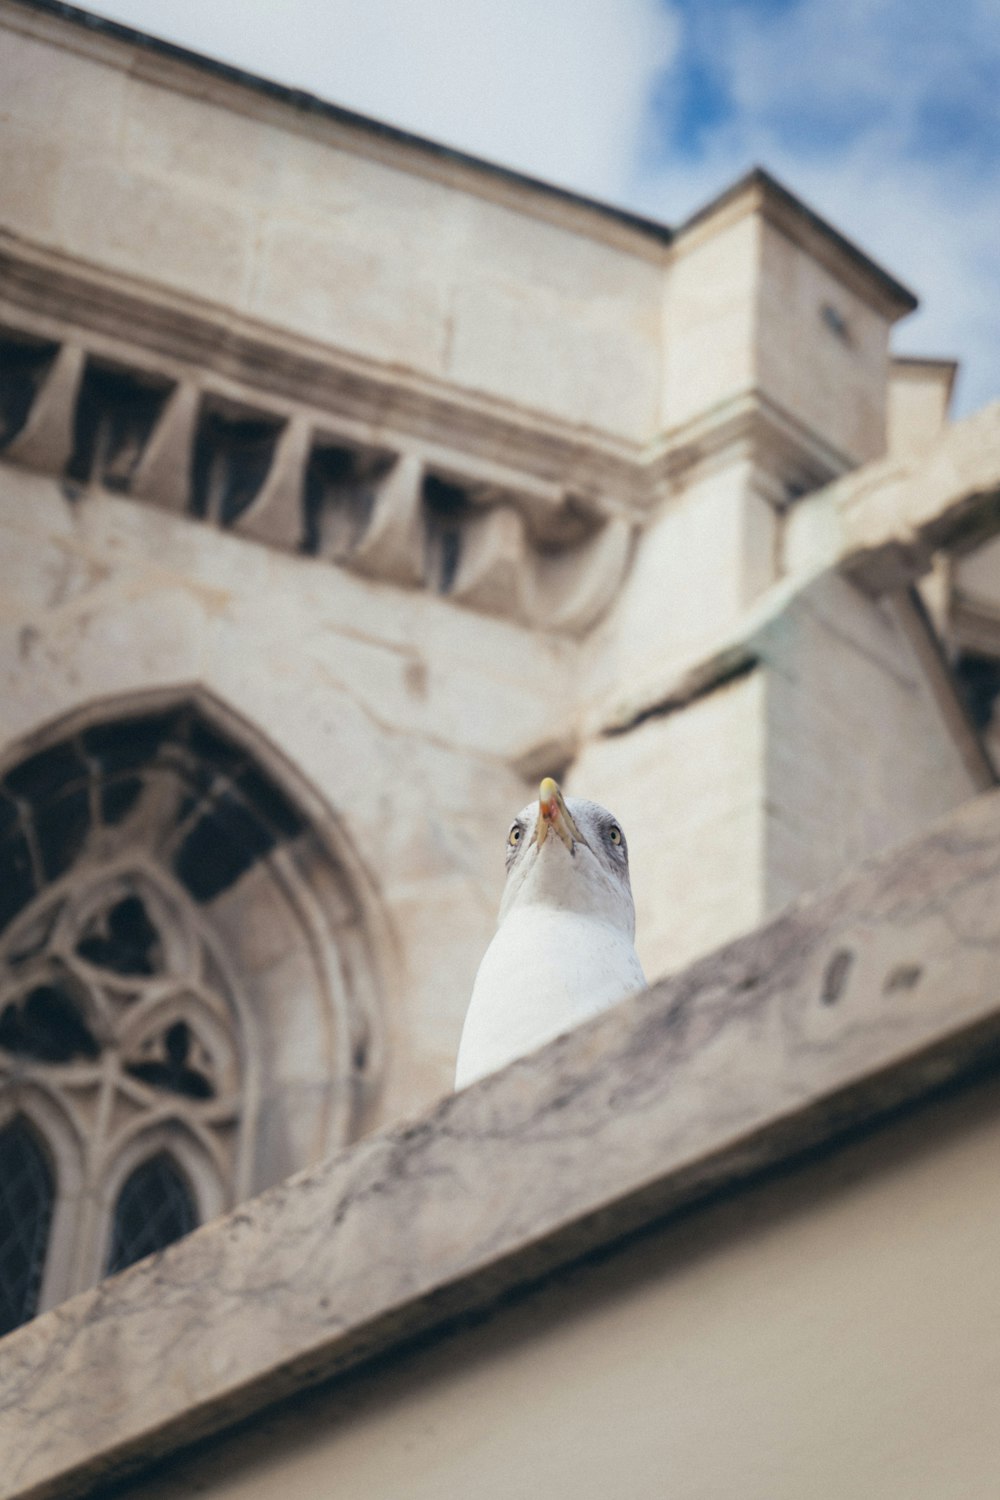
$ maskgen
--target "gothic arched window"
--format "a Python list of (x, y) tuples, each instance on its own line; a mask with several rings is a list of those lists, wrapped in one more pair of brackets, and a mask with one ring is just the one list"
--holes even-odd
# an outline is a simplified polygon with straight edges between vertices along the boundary
[(30, 1127), (21, 1118), (15, 1118), (0, 1133), (0, 1336), (35, 1316), (54, 1202), (54, 1181), (43, 1151)]
[(111, 1274), (124, 1269), (146, 1255), (163, 1248), (197, 1226), (197, 1213), (192, 1194), (177, 1166), (166, 1152), (159, 1152), (134, 1169), (123, 1184), (114, 1207), (112, 1241), (106, 1269)]
[(0, 1203), (0, 1289), (19, 1320), (178, 1238), (203, 1221), (351, 1138), (378, 1065), (367, 943), (358, 899), (331, 844), (248, 748), (188, 696), (112, 717), (85, 712), (0, 765), (0, 1121), (22, 1114), (31, 1123), (7, 1125)]

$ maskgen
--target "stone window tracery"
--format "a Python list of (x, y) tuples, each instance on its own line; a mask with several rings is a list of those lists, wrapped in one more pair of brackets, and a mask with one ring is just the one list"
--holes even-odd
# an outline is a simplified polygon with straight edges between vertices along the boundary
[(338, 868), (298, 808), (248, 752), (187, 700), (160, 710), (90, 721), (17, 760), (0, 778), (0, 1174), (0, 1300), (10, 1326), (154, 1250), (350, 1136), (378, 1057), (366, 992), (358, 909)]
[(54, 1181), (44, 1153), (33, 1132), (21, 1118), (15, 1118), (0, 1134), (0, 1336), (33, 1316), (36, 1309), (54, 1201)]
[[(121, 1152), (155, 1128), (167, 1126), (176, 1144), (185, 1138), (203, 1159), (203, 1174), (213, 1181), (212, 1208), (230, 1197), (237, 1170), (237, 1136), (250, 1117), (241, 1063), (242, 1037), (237, 1005), (192, 900), (134, 855), (128, 864), (83, 869), (40, 893), (0, 939), (0, 1066), (11, 1086), (21, 1076), (46, 1093), (73, 1122), (84, 1145), (87, 1177), (97, 1194)], [(167, 1149), (141, 1160), (119, 1192), (113, 1211), (113, 1245), (106, 1268), (117, 1270), (193, 1228), (209, 1211), (208, 1199), (199, 1207)], [(93, 1215), (91, 1261), (100, 1254), (101, 1216)]]

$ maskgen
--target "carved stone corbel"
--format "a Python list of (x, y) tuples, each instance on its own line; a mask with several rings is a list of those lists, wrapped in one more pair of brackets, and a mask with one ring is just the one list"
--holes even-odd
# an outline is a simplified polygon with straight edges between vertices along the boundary
[(300, 543), (302, 531), (302, 493), (312, 434), (312, 424), (304, 414), (296, 413), (290, 418), (279, 439), (269, 472), (260, 493), (247, 510), (238, 517), (232, 527), (233, 532), (267, 544), (295, 550)]
[(573, 631), (585, 629), (595, 621), (610, 604), (623, 579), (632, 549), (633, 525), (624, 517), (611, 517), (591, 539), (552, 555), (536, 554), (529, 578), (528, 612), (532, 622), (548, 628)]
[(422, 497), (423, 463), (415, 454), (403, 454), (383, 478), (374, 482), (375, 500), (370, 520), (363, 534), (346, 559), (349, 565), (367, 574), (405, 584), (420, 584), (424, 579), (424, 542), (422, 520)]
[(499, 505), (482, 513), (464, 518), (461, 529), (460, 554), (453, 582), (448, 591), (449, 597), (474, 607), (520, 619), (524, 616), (526, 564), (528, 552), (524, 519), (512, 505)]
[(75, 409), (85, 362), (85, 351), (77, 344), (67, 343), (61, 347), (33, 402), (24, 426), (5, 451), (5, 458), (28, 467), (55, 474), (63, 473), (73, 450)]
[(151, 501), (166, 508), (183, 513), (189, 509), (191, 478), (191, 456), (201, 394), (196, 385), (184, 383), (177, 386), (170, 396), (137, 467), (130, 489), (132, 496)]

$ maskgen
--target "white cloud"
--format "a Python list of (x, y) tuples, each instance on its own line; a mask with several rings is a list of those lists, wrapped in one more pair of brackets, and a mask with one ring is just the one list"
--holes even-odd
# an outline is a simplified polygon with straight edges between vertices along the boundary
[(919, 295), (922, 308), (896, 331), (895, 346), (902, 351), (960, 356), (963, 365), (957, 409), (969, 411), (1000, 394), (1000, 14), (992, 0), (954, 0), (949, 7), (923, 0), (814, 0), (778, 10), (726, 0), (717, 9), (709, 44), (712, 63), (729, 92), (733, 112), (703, 130), (699, 151), (647, 157), (644, 175), (634, 190), (645, 211), (677, 220), (702, 204), (756, 162), (765, 166)]

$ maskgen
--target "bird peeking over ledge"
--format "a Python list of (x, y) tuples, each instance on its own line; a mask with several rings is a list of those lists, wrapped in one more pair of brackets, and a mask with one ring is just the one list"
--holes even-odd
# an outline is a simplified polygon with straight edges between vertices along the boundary
[(507, 835), (506, 880), (497, 929), (477, 973), (459, 1047), (455, 1085), (459, 1090), (613, 1005), (647, 984), (634, 947), (635, 916), (624, 833), (615, 817), (599, 804), (579, 798), (564, 799), (556, 781), (547, 777), (541, 782), (538, 801), (527, 805), (514, 820)]

